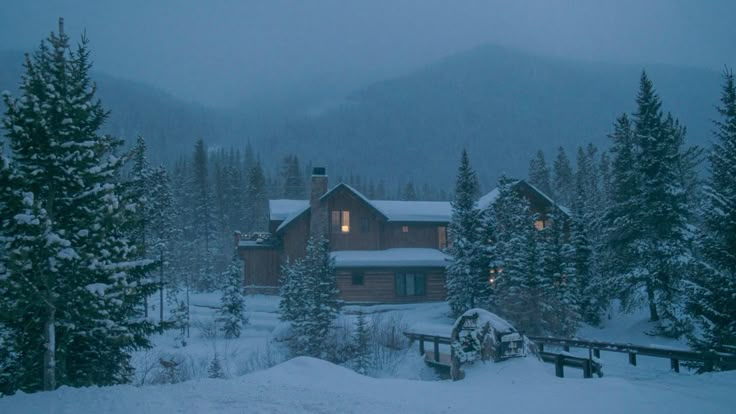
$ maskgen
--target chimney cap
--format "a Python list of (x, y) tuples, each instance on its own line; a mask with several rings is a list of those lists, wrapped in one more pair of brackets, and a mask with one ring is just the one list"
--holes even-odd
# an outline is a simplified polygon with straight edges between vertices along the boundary
[(322, 176), (326, 175), (326, 171), (325, 167), (314, 167), (312, 173), (312, 175), (317, 176)]

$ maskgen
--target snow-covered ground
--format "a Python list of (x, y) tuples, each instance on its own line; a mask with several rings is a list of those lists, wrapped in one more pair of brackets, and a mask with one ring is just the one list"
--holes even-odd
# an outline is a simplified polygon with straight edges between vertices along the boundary
[[(81, 389), (63, 388), (53, 392), (0, 398), (0, 413), (155, 413), (379, 413), (400, 412), (411, 413), (470, 412), (559, 412), (724, 413), (736, 407), (736, 372), (697, 375), (669, 372), (669, 360), (640, 357), (638, 367), (628, 366), (626, 354), (602, 353), (604, 378), (583, 379), (580, 371), (567, 367), (565, 379), (555, 378), (553, 366), (530, 358), (511, 360), (496, 364), (477, 364), (466, 369), (466, 378), (458, 382), (440, 379), (421, 361), (416, 345), (404, 351), (392, 352), (380, 369), (370, 373), (374, 377), (361, 376), (346, 368), (312, 358), (298, 358), (286, 361), (284, 346), (276, 341), (283, 326), (278, 317), (278, 298), (271, 296), (247, 296), (247, 306), (250, 322), (239, 339), (226, 339), (215, 330), (216, 309), (219, 305), (219, 294), (192, 295), (192, 330), (186, 346), (182, 345), (173, 331), (153, 336), (154, 348), (135, 354), (136, 378), (133, 385)], [(447, 316), (449, 309), (445, 302), (407, 305), (345, 306), (337, 322), (338, 326), (349, 329), (359, 312), (398, 331), (406, 330), (447, 336), (454, 321)], [(615, 314), (603, 328), (583, 327), (577, 335), (582, 338), (660, 346), (687, 348), (683, 342), (646, 335), (650, 328), (644, 312), (627, 315)], [(183, 382), (176, 384), (159, 384), (164, 373), (160, 360), (180, 362)], [(226, 379), (208, 379), (207, 368), (216, 353), (222, 362)]]
[(123, 386), (79, 389), (63, 388), (54, 392), (20, 395), (0, 400), (0, 412), (21, 414), (30, 413), (84, 414), (89, 413), (125, 414), (196, 413), (429, 413), (543, 412), (548, 413), (725, 413), (734, 407), (736, 376), (734, 372), (693, 376), (673, 376), (655, 381), (633, 382), (625, 379), (609, 377), (591, 380), (555, 378), (544, 364), (528, 358), (478, 366), (468, 370), (466, 379), (458, 382), (393, 379), (377, 379), (359, 375), (347, 369), (320, 360), (302, 357), (294, 359), (267, 370), (227, 380), (204, 379), (177, 384), (145, 387)]

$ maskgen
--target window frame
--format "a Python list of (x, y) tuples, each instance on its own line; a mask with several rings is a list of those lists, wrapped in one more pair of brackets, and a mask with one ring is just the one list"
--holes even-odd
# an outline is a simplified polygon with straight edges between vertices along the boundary
[(350, 233), (350, 210), (331, 210), (331, 227), (332, 233), (346, 234)]
[[(416, 271), (396, 271), (394, 277), (395, 293), (396, 297), (404, 297), (408, 298), (415, 297), (427, 297), (427, 276), (426, 272)], [(411, 293), (409, 290), (409, 286), (411, 286)]]
[(357, 271), (352, 271), (351, 276), (351, 286), (364, 286), (365, 284), (365, 272), (355, 270)]

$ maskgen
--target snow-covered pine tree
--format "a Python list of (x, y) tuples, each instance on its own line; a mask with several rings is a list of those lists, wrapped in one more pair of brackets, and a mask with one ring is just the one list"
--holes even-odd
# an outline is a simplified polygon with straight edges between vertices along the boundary
[(222, 329), (226, 338), (236, 338), (240, 337), (241, 331), (247, 322), (247, 318), (245, 315), (245, 299), (243, 291), (243, 279), (242, 260), (238, 257), (237, 252), (233, 255), (232, 261), (223, 275), (224, 284), (222, 288), (222, 293), (220, 313), (220, 318), (223, 323)]
[(20, 100), (5, 96), (6, 109), (3, 126), (10, 141), (13, 162), (17, 169), (20, 200), (4, 235), (14, 235), (7, 246), (6, 277), (2, 282), (4, 294), (0, 300), (2, 323), (11, 330), (16, 342), (29, 351), (21, 355), (18, 387), (26, 391), (52, 389), (61, 384), (76, 386), (112, 384), (126, 382), (131, 374), (130, 351), (149, 346), (147, 336), (154, 326), (140, 317), (138, 306), (155, 285), (144, 277), (151, 263), (136, 259), (134, 249), (127, 239), (126, 228), (130, 219), (120, 184), (116, 181), (123, 161), (112, 154), (121, 141), (97, 133), (108, 114), (95, 97), (95, 86), (88, 76), (90, 68), (88, 42), (84, 36), (76, 51), (71, 51), (60, 19), (59, 34), (53, 33), (25, 63)]
[(370, 357), (370, 329), (365, 314), (362, 312), (358, 313), (353, 339), (355, 355), (354, 356), (354, 368), (356, 372), (365, 375), (367, 374), (371, 364)]
[(293, 323), (304, 317), (303, 312), (306, 308), (305, 297), (302, 293), (305, 289), (304, 282), (305, 271), (302, 259), (297, 259), (293, 261), (288, 261), (281, 267), (280, 290), (280, 295), (281, 299), (279, 303), (280, 320), (289, 321)]
[(318, 239), (309, 238), (305, 256), (285, 265), (282, 271), (282, 300), (280, 306), (282, 319), (292, 322), (292, 335), (289, 341), (291, 352), (295, 355), (305, 355), (317, 357), (323, 357), (329, 353), (325, 348), (330, 328), (338, 310), (337, 296), (338, 292), (336, 285), (334, 262), (330, 255), (328, 241), (323, 238)]
[(537, 232), (542, 273), (540, 280), (542, 286), (545, 291), (544, 303), (547, 307), (542, 309), (541, 318), (546, 332), (555, 336), (570, 337), (576, 332), (581, 319), (579, 301), (578, 283), (575, 262), (575, 250), (569, 240), (566, 228), (570, 226), (565, 215), (558, 211), (552, 211), (547, 214), (546, 220), (548, 224), (543, 230)]
[(691, 232), (689, 228), (690, 214), (688, 208), (686, 190), (682, 184), (684, 129), (670, 116), (663, 118), (660, 100), (645, 72), (641, 76), (640, 90), (637, 99), (638, 110), (634, 117), (636, 140), (640, 149), (636, 164), (640, 178), (640, 190), (636, 198), (638, 211), (636, 223), (643, 231), (636, 243), (640, 261), (639, 265), (629, 282), (629, 289), (634, 290), (640, 287), (645, 289), (651, 320), (660, 322), (659, 331), (664, 334), (678, 336), (688, 329), (683, 307), (682, 277), (688, 273), (693, 263), (690, 247)]
[(549, 196), (555, 198), (555, 193), (551, 184), (550, 171), (545, 159), (544, 152), (540, 150), (538, 150), (530, 162), (528, 170), (528, 182)]
[(534, 224), (534, 217), (530, 211), (529, 202), (517, 193), (513, 187), (515, 181), (503, 176), (499, 179), (498, 196), (492, 206), (496, 227), (496, 232), (494, 240), (497, 267), (492, 291), (491, 311), (503, 316), (511, 321), (521, 330), (529, 334), (540, 334), (544, 332), (542, 310), (548, 308), (544, 298), (545, 289)]
[(208, 377), (212, 379), (220, 379), (225, 378), (225, 376), (222, 365), (221, 361), (217, 353), (215, 353), (213, 358), (208, 367)]
[(200, 138), (195, 145), (192, 168), (193, 210), (193, 241), (195, 245), (195, 250), (191, 252), (197, 262), (195, 266), (196, 276), (193, 286), (200, 290), (211, 291), (218, 285), (214, 272), (214, 257), (217, 253), (216, 233), (214, 205), (210, 187), (207, 149), (205, 143)]
[(718, 109), (721, 118), (715, 122), (714, 144), (709, 155), (711, 176), (705, 191), (704, 209), (704, 231), (700, 242), (706, 263), (703, 270), (697, 273), (693, 281), (688, 307), (702, 334), (689, 338), (693, 347), (704, 352), (721, 351), (733, 353), (736, 349), (736, 267), (736, 178), (736, 106), (736, 84), (733, 73), (727, 69), (723, 75), (724, 81), (720, 105)]
[(173, 198), (169, 176), (165, 168), (161, 166), (152, 171), (150, 178), (149, 199), (149, 235), (147, 239), (150, 246), (148, 250), (151, 257), (158, 261), (159, 321), (162, 325), (164, 321), (164, 293), (166, 284), (174, 286), (175, 282), (168, 276), (172, 274), (169, 263), (171, 251), (171, 242), (176, 231), (173, 227), (176, 214), (173, 203)]
[(570, 207), (574, 200), (574, 177), (572, 168), (569, 160), (563, 147), (559, 147), (557, 155), (553, 165), (553, 193), (556, 197), (555, 199), (564, 206)]
[(447, 299), (454, 315), (459, 315), (468, 310), (477, 307), (486, 307), (490, 292), (489, 277), (489, 260), (486, 249), (487, 239), (483, 238), (486, 232), (481, 219), (481, 213), (475, 204), (479, 189), (478, 179), (470, 164), (469, 158), (465, 149), (462, 154), (456, 182), (454, 201), (452, 203), (452, 214), (449, 226), (449, 236), (452, 241), (449, 251), (453, 259), (448, 267), (446, 277)]

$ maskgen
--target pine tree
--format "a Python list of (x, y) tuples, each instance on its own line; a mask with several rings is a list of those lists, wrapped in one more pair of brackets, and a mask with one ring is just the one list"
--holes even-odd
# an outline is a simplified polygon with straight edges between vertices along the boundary
[(195, 250), (191, 252), (196, 261), (195, 265), (196, 277), (194, 283), (197, 288), (207, 291), (214, 289), (217, 285), (214, 273), (214, 262), (213, 257), (217, 251), (213, 200), (211, 194), (209, 181), (207, 149), (204, 143), (200, 138), (195, 145), (192, 168), (192, 185), (193, 195), (192, 199), (193, 217), (193, 240)]
[(6, 276), (1, 282), (0, 323), (12, 332), (15, 349), (25, 349), (19, 360), (17, 387), (25, 391), (52, 389), (63, 384), (75, 386), (116, 384), (128, 381), (132, 373), (130, 351), (150, 346), (147, 336), (154, 326), (140, 316), (139, 303), (156, 288), (145, 277), (153, 263), (138, 258), (126, 235), (131, 219), (121, 184), (116, 181), (125, 160), (112, 155), (121, 142), (97, 132), (108, 115), (95, 95), (95, 86), (88, 76), (90, 68), (88, 44), (85, 36), (74, 52), (70, 48), (60, 20), (59, 34), (53, 33), (25, 63), (20, 100), (4, 96), (6, 110), (3, 125), (10, 143), (19, 181), (9, 220), (3, 228), (3, 237), (10, 237), (4, 264)]
[(287, 199), (303, 199), (305, 196), (305, 182), (299, 165), (299, 161), (297, 155), (289, 155), (284, 158), (282, 169), (283, 185), (283, 197)]
[(581, 319), (579, 303), (578, 278), (575, 263), (575, 250), (573, 245), (569, 242), (566, 229), (569, 225), (568, 220), (561, 212), (550, 212), (545, 219), (550, 224), (537, 233), (542, 272), (541, 283), (545, 291), (544, 303), (548, 306), (542, 310), (541, 317), (545, 331), (555, 336), (570, 337), (576, 332)]
[(305, 257), (284, 266), (281, 307), (283, 319), (291, 322), (292, 328), (292, 336), (289, 343), (293, 355), (304, 355), (318, 357), (325, 357), (328, 353), (326, 345), (330, 329), (338, 310), (337, 295), (338, 291), (336, 286), (334, 262), (329, 253), (328, 241), (324, 238), (318, 239), (310, 238), (308, 242)]
[(688, 307), (703, 334), (697, 336), (692, 336), (689, 341), (696, 349), (707, 352), (718, 351), (732, 352), (736, 344), (736, 267), (736, 168), (736, 86), (733, 73), (727, 69), (723, 74), (724, 82), (720, 105), (718, 109), (721, 119), (715, 122), (714, 145), (709, 155), (711, 176), (705, 191), (704, 212), (704, 231), (700, 242), (706, 264), (693, 281)]
[(260, 161), (256, 159), (248, 171), (246, 181), (246, 201), (245, 206), (246, 230), (250, 232), (255, 232), (266, 231), (268, 226), (268, 196), (266, 186), (266, 181)]
[(541, 334), (545, 331), (543, 312), (548, 306), (544, 299), (545, 289), (536, 232), (534, 225), (535, 218), (530, 211), (529, 202), (517, 193), (513, 188), (515, 181), (503, 176), (499, 180), (499, 194), (492, 206), (496, 227), (496, 233), (493, 239), (496, 255), (496, 270), (491, 297), (491, 310), (508, 319), (519, 329), (529, 334)]
[(467, 152), (463, 151), (457, 177), (454, 201), (452, 203), (452, 214), (449, 226), (449, 235), (452, 240), (450, 251), (453, 259), (447, 270), (446, 282), (447, 298), (454, 315), (459, 315), (472, 308), (487, 306), (487, 299), (489, 295), (489, 260), (485, 246), (486, 242), (483, 238), (485, 232), (480, 212), (476, 205), (476, 200), (479, 186), (477, 177), (471, 166)]
[(225, 283), (222, 290), (220, 317), (223, 322), (223, 331), (226, 338), (236, 338), (240, 337), (241, 331), (247, 321), (245, 314), (245, 298), (243, 292), (243, 280), (242, 261), (236, 253), (233, 257), (231, 263), (223, 276)]
[(553, 165), (553, 193), (561, 204), (567, 206), (571, 206), (574, 200), (574, 179), (572, 167), (563, 147), (558, 147), (558, 153)]
[(158, 271), (159, 307), (159, 321), (162, 325), (164, 321), (164, 292), (166, 283), (172, 285), (176, 282), (170, 278), (170, 267), (167, 262), (172, 250), (171, 245), (175, 231), (173, 227), (176, 214), (173, 203), (173, 199), (169, 176), (164, 167), (158, 167), (152, 171), (150, 178), (149, 224), (148, 228), (150, 233), (147, 239), (150, 245), (149, 251), (152, 257), (156, 259), (159, 267)]
[(687, 267), (691, 262), (692, 257), (688, 247), (689, 231), (689, 214), (685, 190), (681, 184), (681, 166), (684, 132), (672, 118), (662, 119), (661, 103), (648, 77), (642, 73), (640, 94), (637, 98), (638, 111), (635, 115), (635, 131), (640, 152), (637, 164), (641, 179), (641, 191), (638, 198), (640, 212), (637, 217), (645, 235), (638, 242), (641, 259), (640, 271), (644, 276), (641, 281), (645, 287), (652, 321), (660, 321), (660, 329), (662, 333), (678, 335), (685, 330), (682, 311), (682, 275), (687, 274)]
[(355, 352), (355, 356), (354, 361), (355, 371), (363, 375), (367, 374), (370, 367), (370, 330), (364, 313), (360, 312), (357, 317), (356, 325), (353, 339)]
[(541, 191), (549, 196), (554, 198), (555, 194), (552, 188), (550, 177), (550, 171), (547, 165), (543, 151), (538, 150), (534, 157), (530, 162), (528, 172), (528, 183), (534, 186)]
[(213, 358), (208, 367), (208, 377), (214, 379), (220, 379), (225, 378), (225, 376), (219, 356), (218, 356), (216, 352)]
[(418, 199), (417, 196), (416, 191), (412, 182), (410, 181), (406, 183), (406, 184), (403, 188), (402, 192), (401, 193), (400, 199), (406, 201), (414, 201)]

